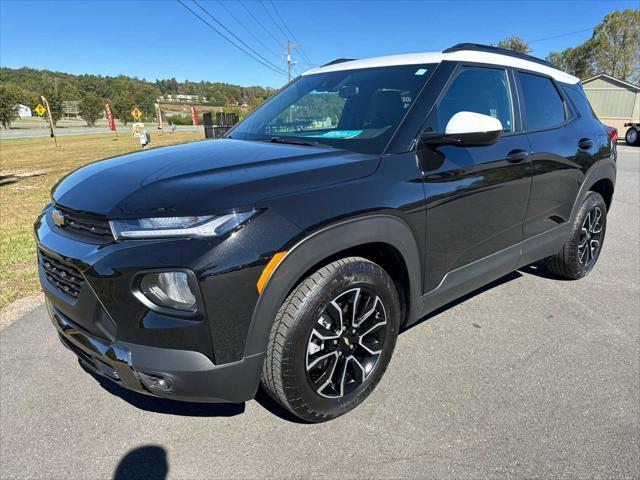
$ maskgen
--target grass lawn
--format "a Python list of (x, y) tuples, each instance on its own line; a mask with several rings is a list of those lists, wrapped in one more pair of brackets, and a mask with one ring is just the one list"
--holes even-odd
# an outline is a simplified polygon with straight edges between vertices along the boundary
[[(139, 141), (122, 131), (116, 139), (108, 134), (58, 136), (56, 148), (52, 139), (46, 137), (9, 139), (0, 140), (0, 308), (20, 297), (37, 293), (40, 289), (37, 279), (35, 247), (32, 231), (34, 221), (44, 204), (49, 201), (51, 188), (62, 176), (81, 166), (100, 159), (140, 149)], [(165, 133), (151, 132), (153, 147), (203, 139), (202, 132), (185, 132)]]

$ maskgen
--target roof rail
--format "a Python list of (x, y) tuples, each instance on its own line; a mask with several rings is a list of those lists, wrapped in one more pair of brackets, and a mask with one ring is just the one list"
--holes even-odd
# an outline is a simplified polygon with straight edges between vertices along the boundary
[(473, 43), (460, 43), (444, 50), (443, 53), (448, 53), (460, 51), (479, 51), (504, 55), (522, 59), (544, 65), (550, 67), (555, 68), (551, 63), (545, 60), (526, 54), (499, 47)]
[(320, 68), (336, 64), (347, 62), (355, 60), (355, 59), (340, 58), (331, 61), (319, 67)]

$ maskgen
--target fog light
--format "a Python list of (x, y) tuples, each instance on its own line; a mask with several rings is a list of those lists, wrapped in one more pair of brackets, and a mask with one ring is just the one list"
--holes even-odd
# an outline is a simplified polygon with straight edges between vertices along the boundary
[(190, 312), (196, 312), (196, 298), (189, 284), (188, 277), (185, 272), (164, 272), (160, 273), (152, 273), (144, 275), (140, 283), (140, 290), (146, 298), (159, 307), (174, 309)]
[(164, 393), (168, 393), (172, 392), (174, 388), (172, 382), (169, 378), (165, 377), (138, 372), (138, 374), (142, 382), (149, 390), (154, 391), (158, 391)]

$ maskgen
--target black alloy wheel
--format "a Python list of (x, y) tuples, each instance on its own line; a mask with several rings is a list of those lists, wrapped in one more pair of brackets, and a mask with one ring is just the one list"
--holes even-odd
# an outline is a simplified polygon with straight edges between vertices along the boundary
[(340, 398), (351, 393), (364, 382), (376, 366), (380, 357), (385, 336), (387, 323), (385, 307), (380, 297), (367, 288), (352, 288), (342, 293), (327, 304), (311, 332), (307, 346), (306, 359), (307, 378), (318, 395), (328, 398)]

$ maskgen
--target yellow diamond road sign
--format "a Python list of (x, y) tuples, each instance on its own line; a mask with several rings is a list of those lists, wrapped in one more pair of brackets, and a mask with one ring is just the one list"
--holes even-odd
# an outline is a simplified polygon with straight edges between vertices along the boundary
[(46, 111), (42, 104), (38, 104), (35, 108), (35, 112), (39, 115), (42, 116)]
[(131, 111), (131, 115), (135, 118), (138, 119), (142, 116), (142, 112), (136, 107)]

